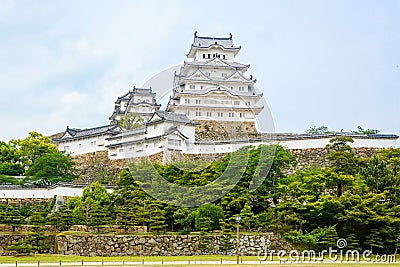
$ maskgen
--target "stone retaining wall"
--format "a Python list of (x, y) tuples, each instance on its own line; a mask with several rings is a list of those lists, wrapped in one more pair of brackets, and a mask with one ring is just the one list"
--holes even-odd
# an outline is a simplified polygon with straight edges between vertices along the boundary
[[(0, 234), (0, 255), (15, 255), (16, 253), (12, 251), (7, 251), (7, 247), (11, 246), (14, 242), (22, 241), (25, 238), (29, 236), (26, 234)], [(46, 240), (45, 241), (45, 242), (50, 248), (45, 252), (50, 253), (54, 253), (55, 241), (55, 236), (50, 234)]]
[[(138, 255), (142, 256), (173, 255), (203, 255), (212, 254), (235, 255), (236, 238), (235, 235), (224, 236), (218, 235), (213, 235), (208, 239), (198, 235), (99, 235), (67, 235), (67, 236), (57, 236), (57, 250), (59, 254), (73, 255), (96, 256), (113, 256), (128, 255), (133, 256)], [(270, 249), (280, 250), (280, 249), (288, 251), (292, 248), (286, 241), (270, 233), (261, 235), (241, 235), (240, 242), (240, 253), (243, 255), (257, 255), (258, 251), (263, 249), (268, 238), (271, 242)]]
[[(128, 256), (138, 255), (142, 256), (173, 255), (207, 255), (212, 254), (231, 255), (235, 255), (236, 251), (236, 237), (234, 234), (230, 235), (221, 235), (217, 234), (211, 235), (119, 235), (71, 234), (67, 235), (59, 234), (58, 236), (50, 235), (46, 242), (51, 247), (48, 252), (52, 253), (70, 255), (97, 256)], [(269, 248), (276, 250), (284, 250), (288, 251), (293, 248), (286, 241), (272, 233), (256, 235), (248, 234), (241, 235), (239, 251), (241, 255), (257, 255), (258, 251), (265, 249), (266, 244), (270, 243)], [(16, 253), (5, 249), (14, 242), (21, 240), (28, 235), (16, 234), (0, 234), (0, 255), (12, 255)]]
[[(293, 173), (297, 170), (300, 170), (312, 167), (326, 167), (328, 162), (326, 160), (327, 151), (323, 148), (311, 148), (309, 149), (289, 149), (288, 151), (294, 155), (295, 155), (297, 161), (297, 165), (292, 167), (289, 171), (289, 173)], [(356, 156), (367, 158), (371, 157), (376, 154), (377, 154), (380, 148), (352, 148)]]

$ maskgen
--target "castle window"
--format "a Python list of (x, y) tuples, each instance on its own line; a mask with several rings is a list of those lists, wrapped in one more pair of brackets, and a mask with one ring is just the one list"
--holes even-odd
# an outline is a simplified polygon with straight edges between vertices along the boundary
[(218, 112), (217, 115), (219, 117), (223, 117), (223, 112)]
[(169, 145), (180, 146), (181, 144), (181, 140), (169, 139), (168, 138), (168, 143)]
[(240, 101), (234, 101), (234, 105), (240, 105)]
[(211, 57), (210, 53), (209, 55), (208, 53), (208, 59), (212, 58)]
[(199, 111), (197, 112), (196, 110), (196, 116), (201, 116), (201, 112)]
[(122, 148), (120, 148), (119, 151), (121, 153), (125, 150)]
[(203, 52), (203, 59), (207, 58), (206, 57), (206, 56)]
[(244, 91), (244, 87), (240, 86), (239, 89), (239, 91)]
[(205, 87), (202, 85), (201, 84), (200, 89), (203, 89)]
[(189, 89), (190, 88), (191, 89), (195, 89), (195, 85), (190, 85)]
[(223, 55), (223, 59), (225, 59), (225, 55)]
[(211, 112), (207, 112), (207, 116), (210, 117), (212, 116), (212, 113)]
[(201, 100), (197, 99), (196, 100), (196, 104), (201, 104)]
[(231, 87), (231, 90), (234, 90), (234, 87)]
[(230, 117), (234, 117), (234, 113), (231, 113), (230, 111), (229, 116)]
[(81, 149), (82, 145), (83, 144), (79, 144), (79, 149)]
[(240, 118), (244, 118), (245, 116), (245, 114), (243, 113), (238, 114), (240, 115)]
[(187, 116), (190, 116), (190, 112), (188, 110), (186, 113)]
[(190, 99), (185, 99), (185, 104), (190, 104)]

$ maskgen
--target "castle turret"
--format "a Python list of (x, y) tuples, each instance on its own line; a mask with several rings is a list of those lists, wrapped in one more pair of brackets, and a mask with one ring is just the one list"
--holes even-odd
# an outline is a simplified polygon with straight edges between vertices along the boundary
[(156, 93), (153, 93), (151, 88), (137, 88), (134, 86), (132, 90), (117, 99), (115, 103), (115, 107), (113, 112), (109, 119), (110, 119), (111, 123), (117, 123), (121, 117), (131, 113), (135, 113), (138, 114), (146, 121), (151, 117), (154, 112), (160, 109), (161, 105), (156, 103)]

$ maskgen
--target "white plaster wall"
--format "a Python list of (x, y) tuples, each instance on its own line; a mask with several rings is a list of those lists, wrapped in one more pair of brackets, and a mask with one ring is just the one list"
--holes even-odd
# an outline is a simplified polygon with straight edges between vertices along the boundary
[[(58, 149), (61, 151), (65, 151), (73, 156), (78, 155), (95, 152), (102, 151), (106, 150), (105, 146), (108, 144), (108, 140), (104, 140), (110, 135), (108, 133), (107, 135), (103, 135), (86, 138), (73, 139), (65, 141), (60, 142), (58, 145)], [(96, 144), (95, 144), (91, 142), (96, 142)], [(69, 147), (69, 149), (66, 148)]]
[[(84, 187), (79, 188), (73, 187), (69, 187), (64, 185), (62, 186), (58, 186), (54, 188), (45, 188), (15, 189), (0, 189), (0, 198), (16, 198), (20, 199), (29, 198), (40, 198), (51, 199), (54, 195), (61, 196), (72, 197), (77, 196), (81, 196), (84, 189)], [(108, 188), (107, 191), (112, 194), (113, 190)]]

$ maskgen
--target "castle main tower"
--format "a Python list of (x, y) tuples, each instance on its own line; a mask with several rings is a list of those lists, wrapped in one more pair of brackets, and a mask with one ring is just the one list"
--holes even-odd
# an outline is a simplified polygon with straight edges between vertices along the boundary
[[(252, 76), (248, 77), (245, 74), (250, 66), (235, 61), (235, 57), (240, 52), (241, 46), (235, 46), (231, 34), (227, 37), (206, 37), (198, 36), (195, 31), (193, 42), (187, 55), (188, 61), (185, 61), (179, 73), (175, 73), (173, 93), (168, 103), (167, 111), (184, 114), (192, 120), (198, 121), (204, 126), (206, 121), (223, 123), (234, 129), (241, 127), (243, 131), (251, 132), (255, 132), (255, 116), (261, 112), (263, 107), (256, 104), (262, 98), (262, 94), (255, 87), (256, 80)], [(197, 132), (202, 131), (199, 128)]]
[(168, 103), (167, 111), (183, 114), (193, 120), (200, 121), (238, 122), (245, 123), (247, 131), (249, 126), (255, 132), (254, 124), (255, 116), (262, 112), (263, 107), (256, 104), (262, 98), (262, 94), (255, 87), (256, 80), (252, 76), (248, 77), (245, 74), (251, 65), (235, 62), (235, 58), (242, 47), (234, 45), (232, 35), (228, 37), (200, 37), (195, 31), (193, 42), (187, 56), (188, 61), (185, 61), (179, 72), (175, 74), (174, 81), (174, 88), (173, 93)]

